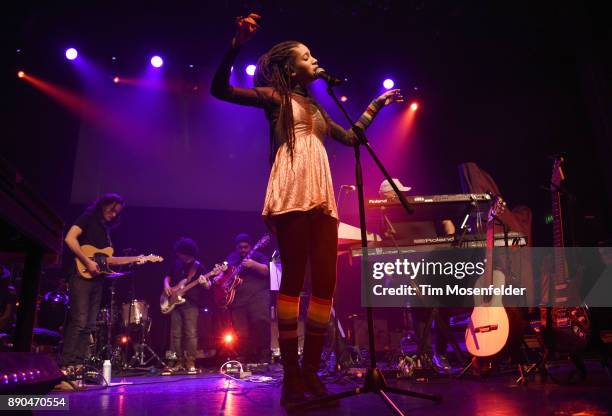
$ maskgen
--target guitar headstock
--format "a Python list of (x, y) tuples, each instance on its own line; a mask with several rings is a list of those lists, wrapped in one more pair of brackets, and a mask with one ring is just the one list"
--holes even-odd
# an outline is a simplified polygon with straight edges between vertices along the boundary
[(138, 264), (143, 264), (147, 262), (161, 262), (164, 260), (163, 257), (151, 254), (147, 256), (141, 255), (136, 262)]
[(266, 234), (263, 235), (255, 245), (253, 249), (253, 251), (257, 250), (262, 247), (266, 246), (270, 241), (270, 235), (266, 233)]
[(495, 196), (492, 201), (487, 216), (487, 222), (489, 223), (493, 221), (493, 220), (504, 212), (506, 208), (506, 203), (501, 196)]
[(561, 156), (556, 157), (553, 165), (551, 179), (551, 185), (550, 190), (554, 192), (559, 190), (562, 181), (565, 179), (563, 170), (562, 165), (564, 162), (564, 158)]
[(228, 265), (227, 261), (226, 261), (221, 264), (216, 264), (211, 272), (212, 275), (214, 276), (226, 271), (228, 269)]

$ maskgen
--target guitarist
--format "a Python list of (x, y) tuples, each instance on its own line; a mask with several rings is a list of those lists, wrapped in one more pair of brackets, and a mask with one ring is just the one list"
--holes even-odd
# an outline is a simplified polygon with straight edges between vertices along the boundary
[(229, 266), (237, 267), (243, 262), (245, 270), (239, 275), (243, 282), (237, 287), (234, 300), (229, 306), (233, 326), (238, 338), (238, 350), (240, 355), (249, 362), (269, 362), (270, 346), (270, 309), (269, 260), (262, 252), (255, 251), (249, 259), (245, 260), (246, 255), (252, 250), (252, 239), (248, 234), (242, 233), (235, 237), (235, 251), (229, 254), (226, 260)]
[[(189, 372), (196, 371), (195, 362), (197, 347), (197, 324), (200, 304), (204, 295), (203, 288), (210, 288), (210, 281), (202, 281), (201, 284), (186, 292), (183, 296), (186, 301), (173, 309), (170, 315), (171, 325), (171, 350), (177, 355), (178, 361), (173, 370), (178, 370), (182, 368)], [(195, 241), (184, 236), (175, 243), (174, 248), (176, 259), (172, 269), (164, 278), (164, 291), (169, 297), (172, 293), (171, 289), (172, 283), (177, 283), (186, 278), (188, 283), (206, 273), (201, 263), (197, 260), (199, 249)]]
[(88, 244), (98, 247), (112, 247), (110, 232), (112, 228), (118, 225), (121, 213), (125, 205), (124, 199), (117, 194), (109, 193), (100, 197), (89, 206), (82, 215), (78, 217), (68, 231), (64, 241), (72, 252), (84, 265), (94, 278), (89, 280), (81, 277), (73, 265), (69, 281), (70, 303), (70, 318), (65, 335), (61, 358), (62, 369), (68, 374), (74, 374), (75, 367), (81, 366), (85, 359), (89, 341), (89, 335), (95, 328), (95, 324), (101, 301), (103, 286), (103, 279), (94, 277), (100, 273), (99, 265), (85, 255), (81, 249), (82, 245)]

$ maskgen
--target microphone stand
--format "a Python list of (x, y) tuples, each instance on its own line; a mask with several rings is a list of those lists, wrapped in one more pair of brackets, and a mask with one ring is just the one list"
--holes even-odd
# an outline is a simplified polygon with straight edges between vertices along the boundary
[[(363, 386), (355, 389), (310, 400), (290, 407), (292, 409), (305, 408), (318, 405), (333, 403), (341, 399), (367, 393), (375, 393), (383, 400), (396, 415), (403, 416), (404, 414), (392, 400), (387, 393), (392, 393), (429, 400), (439, 403), (443, 400), (440, 395), (430, 395), (394, 387), (388, 385), (381, 371), (377, 366), (375, 351), (373, 324), (373, 307), (366, 307), (367, 313), (368, 338), (369, 344), (370, 368), (368, 368)], [(363, 129), (356, 126), (337, 97), (332, 89), (333, 85), (328, 81), (327, 91), (344, 115), (358, 139), (354, 144), (356, 181), (358, 197), (362, 253), (362, 261), (367, 261), (368, 254), (364, 196), (360, 146), (364, 146), (394, 190), (406, 212), (410, 215), (414, 212), (384, 166), (371, 147)]]

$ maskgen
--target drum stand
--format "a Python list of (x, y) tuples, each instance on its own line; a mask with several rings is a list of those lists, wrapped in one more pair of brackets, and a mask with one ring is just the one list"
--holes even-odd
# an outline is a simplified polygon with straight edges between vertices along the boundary
[(82, 371), (90, 379), (94, 378), (98, 384), (102, 384), (108, 386), (107, 381), (102, 377), (101, 365), (106, 359), (113, 360), (112, 330), (115, 304), (115, 278), (111, 278), (110, 293), (110, 306), (109, 315), (104, 319), (106, 326), (106, 344), (98, 351), (94, 350), (90, 357), (86, 361)]
[[(151, 362), (155, 362), (162, 367), (167, 366), (164, 362), (146, 342), (147, 334), (149, 333), (151, 325), (151, 320), (150, 318), (139, 324), (140, 337), (139, 342), (133, 344), (134, 353), (127, 367), (129, 369), (147, 369), (152, 366)], [(150, 354), (149, 358), (145, 360), (145, 350)]]
[(110, 299), (109, 312), (109, 316), (106, 323), (106, 345), (100, 350), (99, 355), (101, 357), (105, 357), (102, 359), (113, 359), (112, 330), (115, 313), (115, 279), (112, 279), (110, 287), (110, 292), (111, 294)]

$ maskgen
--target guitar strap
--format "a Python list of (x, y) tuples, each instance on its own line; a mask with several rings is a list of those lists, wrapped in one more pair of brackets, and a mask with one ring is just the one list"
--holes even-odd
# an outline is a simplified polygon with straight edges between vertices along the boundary
[[(201, 268), (201, 264), (200, 262), (196, 260), (189, 269), (186, 274), (188, 278), (187, 283), (188, 283), (192, 282), (195, 276), (199, 276), (198, 272)], [(193, 269), (193, 274), (190, 273)]]

